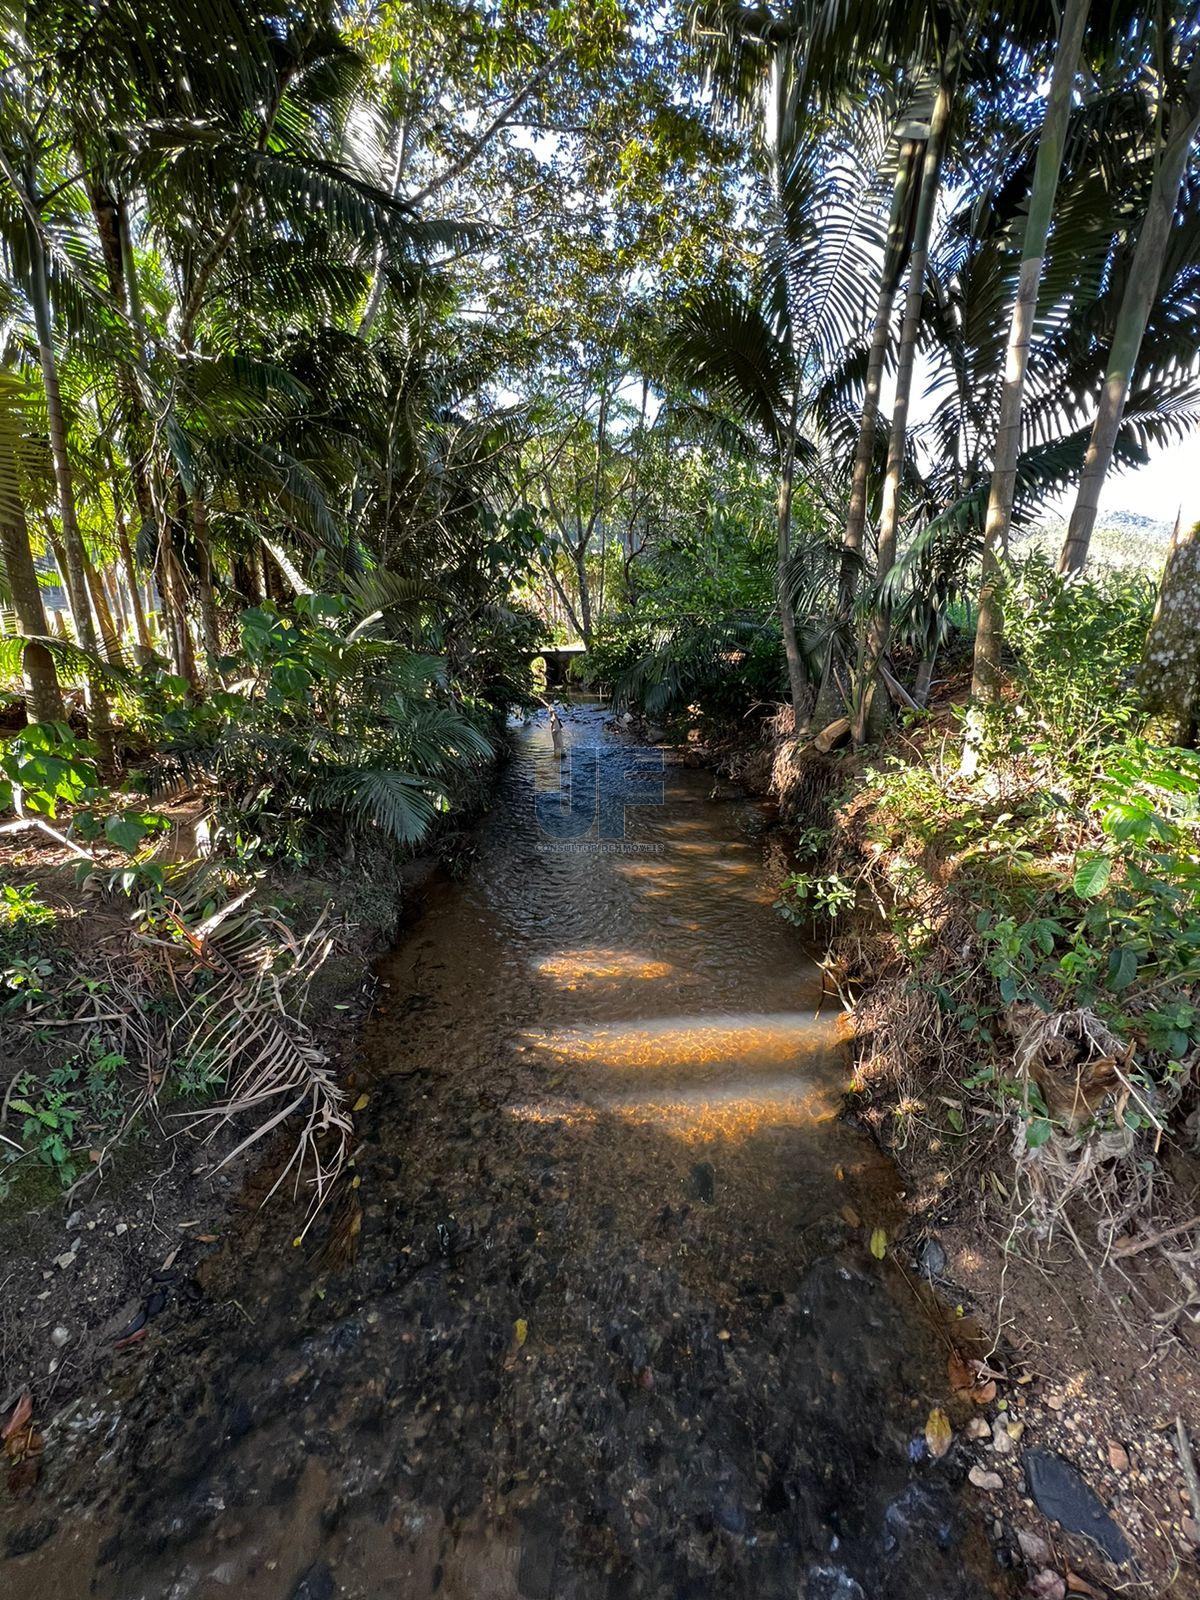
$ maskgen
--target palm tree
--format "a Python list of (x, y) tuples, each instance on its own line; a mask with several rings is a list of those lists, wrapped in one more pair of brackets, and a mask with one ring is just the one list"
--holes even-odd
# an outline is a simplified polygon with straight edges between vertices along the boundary
[(887, 205), (898, 112), (892, 95), (876, 86), (868, 102), (817, 118), (805, 116), (785, 58), (778, 66), (774, 85), (777, 109), (769, 169), (770, 221), (761, 263), (749, 284), (725, 283), (697, 295), (667, 327), (674, 377), (711, 411), (730, 413), (749, 428), (746, 445), (767, 453), (778, 475), (777, 522), (778, 611), (787, 659), (790, 697), (797, 730), (807, 725), (812, 679), (797, 632), (791, 594), (795, 574), (791, 533), (797, 464), (812, 457), (832, 421), (841, 415), (847, 367), (866, 343), (871, 312), (863, 287), (876, 279), (888, 224)]
[[(1062, 572), (1079, 571), (1085, 564), (1103, 485), (1108, 474), (1150, 315), (1160, 288), (1168, 258), (1172, 230), (1190, 158), (1200, 130), (1200, 45), (1195, 20), (1160, 42), (1160, 55), (1169, 61), (1161, 108), (1161, 142), (1155, 157), (1152, 182), (1111, 341), (1108, 362), (1077, 493), (1059, 565)], [(1181, 59), (1171, 61), (1172, 49), (1179, 49)]]
[[(1090, 0), (1068, 0), (1063, 12), (1029, 201), (1019, 279), (1013, 308), (984, 537), (972, 691), (973, 700), (988, 702), (998, 697), (1002, 617), (997, 589), (1000, 556), (1006, 552), (1015, 496), (1021, 429), (1021, 415), (1032, 328), (1071, 111), (1071, 103)], [(969, 735), (964, 748), (963, 766), (968, 775), (974, 770), (979, 741)]]
[(930, 244), (962, 57), (962, 40), (956, 29), (952, 29), (941, 58), (938, 87), (922, 164), (914, 224), (904, 314), (898, 343), (896, 380), (877, 544), (876, 579), (881, 588), (880, 600), (871, 613), (856, 688), (852, 724), (855, 743), (862, 744), (866, 735), (876, 680), (888, 644), (889, 618), (882, 588), (896, 560), (900, 507), (900, 494), (908, 443), (908, 415)]
[(27, 413), (29, 396), (19, 378), (6, 372), (0, 379), (0, 571), (24, 639), (20, 658), (29, 720), (37, 722), (62, 721), (65, 715), (54, 660), (45, 641), (49, 633), (29, 537), (20, 479), (20, 458), (28, 449)]

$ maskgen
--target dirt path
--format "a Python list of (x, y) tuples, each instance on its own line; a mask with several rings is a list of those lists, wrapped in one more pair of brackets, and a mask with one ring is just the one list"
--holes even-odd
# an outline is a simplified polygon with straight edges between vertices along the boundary
[(922, 1443), (929, 1407), (946, 1403), (946, 1352), (896, 1267), (873, 1259), (863, 1240), (900, 1214), (891, 1168), (835, 1115), (843, 1059), (833, 1022), (813, 1016), (820, 987), (792, 932), (773, 916), (748, 808), (708, 800), (709, 780), (613, 740), (596, 710), (577, 709), (568, 720), (569, 787), (540, 725), (525, 731), (469, 882), (435, 889), (419, 928), (384, 971), (388, 999), (371, 1030), (355, 1173), (318, 1241), (293, 1249), (287, 1208), (253, 1212), (200, 1272), (197, 1304), (115, 1359), (111, 1385), (49, 1430), (43, 1483), (10, 1514), (0, 1589), (35, 1600), (81, 1597), (420, 1600), (614, 1600), (638, 1596), (954, 1600), (1003, 1592), (957, 1449), (934, 1463)]

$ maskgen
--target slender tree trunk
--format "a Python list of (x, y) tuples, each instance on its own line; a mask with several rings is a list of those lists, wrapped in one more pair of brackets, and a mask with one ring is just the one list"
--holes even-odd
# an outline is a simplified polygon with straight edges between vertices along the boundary
[[(46, 403), (52, 460), (59, 502), (66, 570), (63, 575), (77, 613), (75, 620), (81, 646), (93, 655), (97, 655), (97, 641), (89, 606), (85, 567), (86, 557), (78, 525), (72, 473), (53, 342), (51, 309), (43, 243), (38, 227), (30, 220), (27, 226), (31, 263), (31, 302), (34, 315)], [(98, 748), (101, 767), (107, 775), (115, 769), (115, 743), (108, 701), (98, 677), (92, 673), (88, 679), (89, 728)]]
[(207, 661), (208, 677), (219, 682), (217, 663), (221, 653), (213, 585), (213, 572), (206, 503), (202, 490), (198, 483), (191, 498), (192, 532), (197, 550), (198, 562), (197, 583), (202, 641)]
[(151, 648), (150, 635), (134, 557), (124, 516), (118, 506), (115, 514), (118, 546), (130, 597), (130, 604), (138, 647), (144, 658), (149, 655)]
[[(1011, 320), (984, 537), (980, 594), (974, 648), (972, 700), (984, 704), (994, 703), (1000, 695), (1003, 618), (998, 589), (1002, 562), (1007, 554), (1017, 479), (1023, 397), (1031, 337), (1048, 238), (1069, 124), (1074, 86), (1090, 0), (1066, 0), (1034, 171), (1017, 289)], [(963, 773), (972, 777), (979, 761), (980, 729), (977, 715), (968, 721), (962, 759)]]
[(1153, 734), (1167, 744), (1194, 745), (1200, 716), (1200, 522), (1184, 534), (1178, 521), (1164, 572), (1155, 613), (1149, 632), (1139, 681), (1142, 703), (1152, 719)]
[(580, 633), (583, 644), (590, 646), (592, 638), (592, 610), (590, 590), (586, 567), (586, 549), (574, 555), (579, 597), (579, 613)]
[(961, 58), (961, 42), (955, 33), (947, 45), (924, 158), (909, 268), (904, 313), (898, 349), (896, 387), (881, 508), (876, 575), (880, 591), (875, 612), (870, 621), (853, 718), (854, 741), (860, 745), (866, 738), (878, 666), (887, 648), (890, 629), (889, 611), (881, 587), (896, 560), (900, 494), (907, 443), (907, 422), (930, 241)]
[(113, 665), (121, 665), (120, 641), (101, 575), (85, 555), (84, 572), (105, 657)]
[(839, 609), (846, 609), (853, 596), (865, 528), (870, 470), (875, 448), (878, 408), (896, 294), (908, 259), (916, 216), (911, 201), (916, 189), (925, 140), (905, 139), (898, 160), (884, 269), (877, 300), (873, 334), (869, 354), (864, 398), (842, 546), (850, 558), (843, 560), (840, 578)]
[(174, 671), (194, 689), (198, 682), (195, 652), (187, 614), (187, 599), (185, 579), (175, 552), (175, 543), (171, 521), (164, 517), (156, 562), (156, 576), (161, 602), (160, 616), (165, 624), (164, 631), (170, 645), (170, 654)]
[(1200, 129), (1200, 49), (1193, 44), (1195, 51), (1182, 97), (1169, 106), (1166, 136), (1152, 184), (1146, 214), (1140, 230), (1118, 316), (1098, 408), (1084, 462), (1084, 467), (1059, 564), (1060, 573), (1080, 572), (1086, 561), (1101, 494), (1112, 458), (1144, 332), (1160, 284), (1168, 241), (1190, 152)]
[(42, 640), (49, 632), (22, 505), (17, 494), (16, 474), (4, 463), (0, 469), (0, 552), (6, 570), (14, 608), (22, 633), (27, 636), (22, 653), (22, 672), (28, 720), (32, 722), (63, 721), (65, 714), (53, 658)]
[[(160, 602), (160, 630), (175, 672), (195, 687), (197, 680), (195, 657), (188, 626), (186, 586), (173, 545), (172, 524), (159, 495), (155, 494), (148, 440), (149, 423), (135, 371), (126, 365), (118, 372), (124, 416), (125, 445), (139, 524), (139, 544), (150, 534), (155, 552), (154, 567)], [(145, 352), (146, 332), (137, 270), (124, 197), (96, 183), (91, 196), (112, 296), (126, 311), (141, 351)]]
[(118, 641), (122, 646), (128, 627), (127, 609), (119, 567), (115, 564), (102, 570), (100, 574), (107, 599)]
[(789, 691), (795, 730), (798, 735), (805, 725), (808, 700), (808, 684), (796, 628), (794, 610), (788, 590), (796, 449), (799, 429), (799, 377), (797, 373), (793, 388), (778, 497), (777, 526), (777, 603), (788, 673)]

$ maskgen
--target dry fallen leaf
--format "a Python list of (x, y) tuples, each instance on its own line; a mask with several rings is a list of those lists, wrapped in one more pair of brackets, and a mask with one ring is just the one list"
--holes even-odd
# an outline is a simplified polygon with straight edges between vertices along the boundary
[(887, 1233), (882, 1227), (876, 1227), (870, 1236), (869, 1247), (871, 1254), (877, 1259), (882, 1261), (886, 1255), (887, 1247)]
[(365, 1092), (358, 1096), (353, 1105), (352, 1110), (356, 1112), (360, 1111), (366, 1107), (370, 1100), (370, 1094)]
[(518, 1318), (514, 1326), (516, 1348), (521, 1348), (526, 1341), (528, 1333), (528, 1323), (526, 1319)]
[(856, 1228), (861, 1226), (861, 1219), (853, 1207), (847, 1204), (841, 1207), (841, 1215), (846, 1222), (852, 1227)]
[(966, 1360), (958, 1349), (952, 1347), (947, 1362), (948, 1377), (953, 1390), (961, 1392), (971, 1388), (974, 1384), (975, 1372), (974, 1365)]
[(939, 1459), (945, 1455), (949, 1448), (953, 1438), (953, 1432), (945, 1411), (938, 1406), (930, 1411), (925, 1427), (925, 1440), (931, 1456), (935, 1459)]
[(31, 1392), (26, 1389), (18, 1399), (14, 1408), (0, 1435), (4, 1441), (8, 1441), (27, 1428), (32, 1416), (33, 1407)]
[(1066, 1588), (1069, 1593), (1082, 1595), (1092, 1600), (1104, 1600), (1104, 1591), (1100, 1590), (1076, 1573), (1068, 1570), (1066, 1577)]

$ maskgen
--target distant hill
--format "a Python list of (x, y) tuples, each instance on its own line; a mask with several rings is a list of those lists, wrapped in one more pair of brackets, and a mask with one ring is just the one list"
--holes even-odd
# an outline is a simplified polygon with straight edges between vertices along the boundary
[[(1092, 539), (1090, 560), (1098, 565), (1142, 571), (1155, 578), (1161, 573), (1173, 531), (1173, 523), (1128, 510), (1114, 510), (1101, 513)], [(1056, 558), (1061, 548), (1066, 529), (1066, 520), (1062, 515), (1049, 514), (1035, 527), (1023, 531), (1014, 538), (1014, 549), (1040, 550)]]

